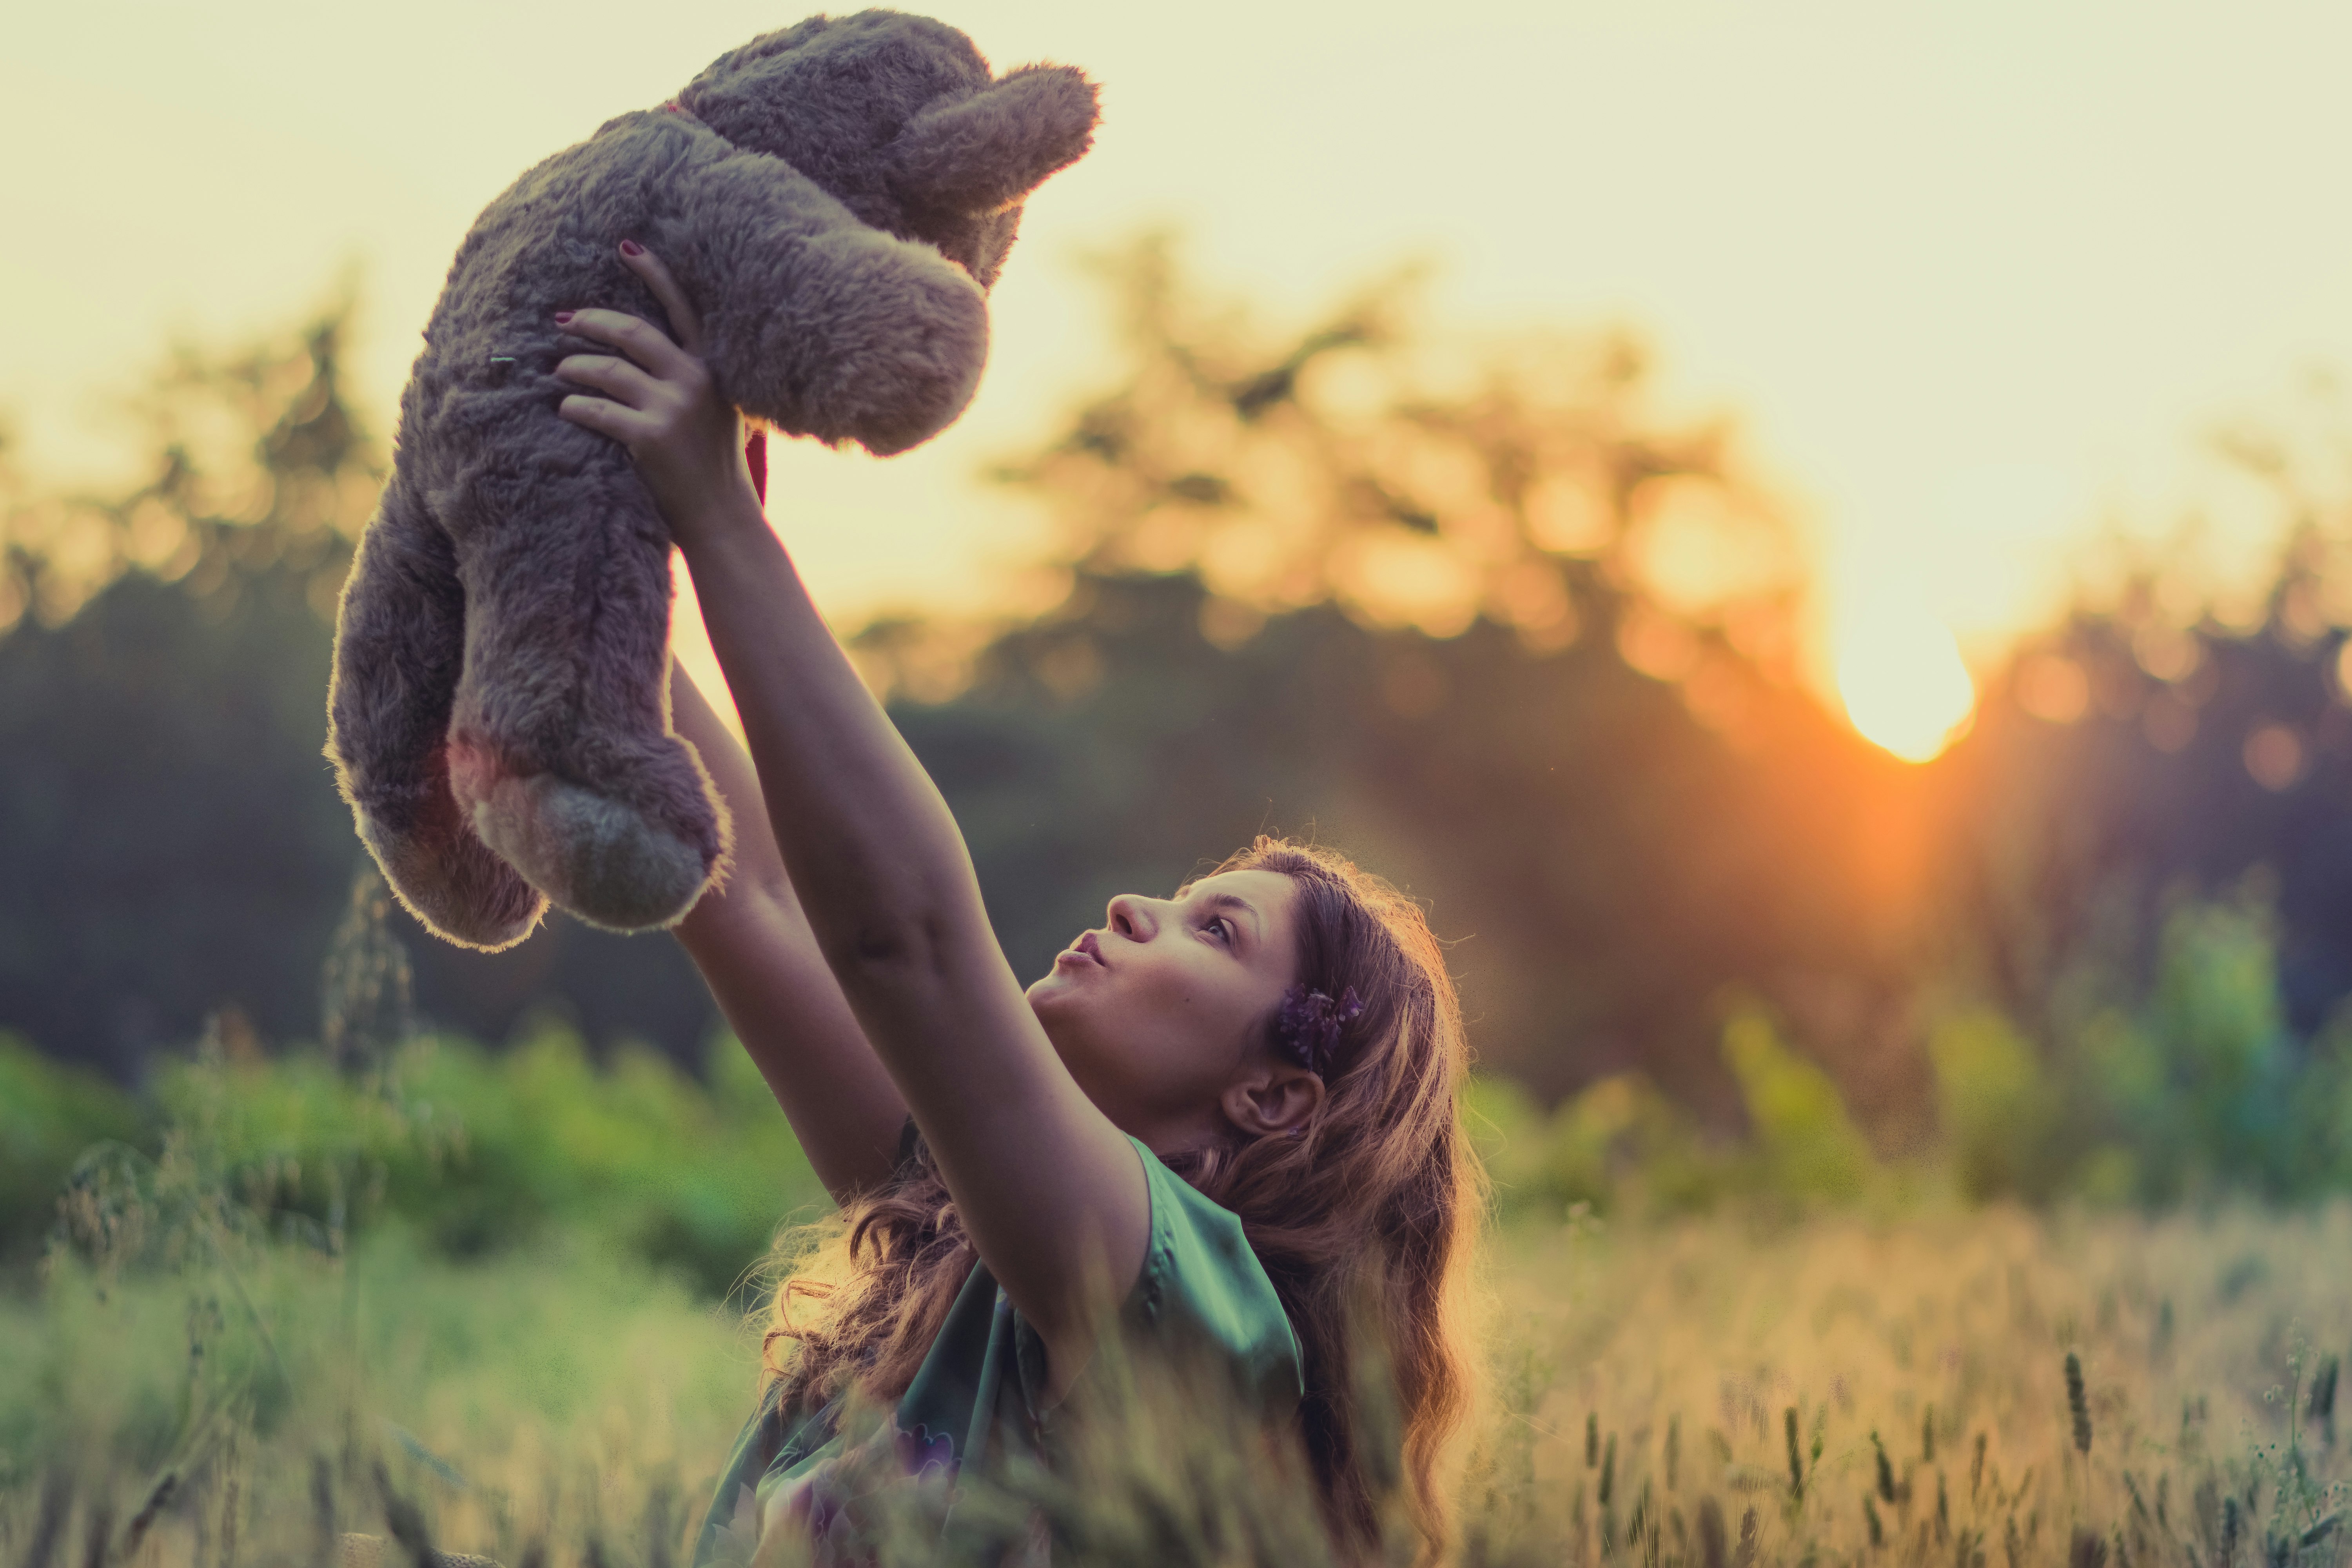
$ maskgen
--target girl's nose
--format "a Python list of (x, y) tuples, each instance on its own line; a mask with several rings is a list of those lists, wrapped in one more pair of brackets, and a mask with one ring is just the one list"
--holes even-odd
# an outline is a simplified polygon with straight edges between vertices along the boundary
[(1119, 936), (1137, 941), (1148, 940), (1156, 929), (1156, 923), (1149, 909), (1149, 901), (1133, 894), (1123, 894), (1113, 899), (1108, 905), (1107, 920), (1109, 930)]

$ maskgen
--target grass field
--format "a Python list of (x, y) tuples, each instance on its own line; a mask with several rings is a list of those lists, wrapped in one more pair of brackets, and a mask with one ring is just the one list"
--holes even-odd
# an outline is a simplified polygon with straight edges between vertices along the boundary
[[(745, 1267), (778, 1221), (810, 1211), (816, 1186), (758, 1076), (723, 1038), (698, 1076), (640, 1051), (597, 1062), (558, 1028), (490, 1050), (421, 1036), (380, 1057), (239, 1051), (225, 1037), (159, 1068), (139, 1101), (0, 1041), (0, 1239), (42, 1265), (0, 1269), (0, 1568), (226, 1568), (337, 1562), (346, 1531), (482, 1554), (516, 1568), (677, 1568), (758, 1384), (757, 1291)], [(1707, 1143), (1653, 1090), (1610, 1079), (1546, 1113), (1498, 1081), (1477, 1086), (1468, 1119), (1499, 1187), (1478, 1306), (1487, 1394), (1459, 1453), (1457, 1555), (1465, 1563), (2146, 1568), (2346, 1563), (2352, 1532), (2336, 1525), (2352, 1467), (2336, 1437), (2336, 1381), (2352, 1344), (2352, 1200), (2143, 1210), (2075, 1196), (2042, 1208), (1969, 1205), (1971, 1151), (2002, 1152), (2020, 1096), (1948, 1096), (1946, 1150), (1884, 1163), (1847, 1119), (1833, 1085), (1750, 1022), (1727, 1031), (1752, 1126), (1742, 1144)], [(1057, 1564), (1311, 1564), (1326, 1554), (1300, 1495), (1224, 1412), (1174, 1399), (1092, 1427), (1064, 1476), (1027, 1473), (954, 1495), (960, 1520), (1052, 1521)], [(936, 1563), (940, 1489), (897, 1483), (874, 1492), (880, 1563)]]
[(1490, 1474), (1473, 1482), (1468, 1514), (1503, 1558), (1713, 1560), (1718, 1526), (1730, 1559), (1749, 1541), (1759, 1562), (2184, 1563), (2342, 1560), (2334, 1523), (2345, 1468), (2334, 1437), (2335, 1373), (2352, 1330), (2346, 1289), (2352, 1215), (2339, 1209), (2300, 1217), (2041, 1218), (2000, 1211), (1759, 1227), (1724, 1220), (1651, 1234), (1520, 1233), (1508, 1238), (1498, 1277), (1498, 1408), (1489, 1429)]
[[(1472, 1563), (2341, 1563), (2347, 1552), (2335, 1522), (2347, 1470), (2334, 1426), (2335, 1371), (2352, 1336), (2352, 1208), (2284, 1217), (2244, 1211), (2158, 1220), (1990, 1211), (1770, 1221), (1728, 1215), (1659, 1227), (1519, 1218), (1493, 1240), (1488, 1309), (1493, 1384), (1462, 1484), (1464, 1554)], [(37, 1297), (0, 1307), (0, 1562), (98, 1564), (111, 1556), (190, 1568), (318, 1560), (338, 1531), (385, 1531), (387, 1494), (446, 1549), (605, 1568), (677, 1563), (752, 1392), (757, 1344), (739, 1313), (577, 1234), (463, 1265), (382, 1230), (339, 1258), (184, 1214), (170, 1237), (119, 1235), (96, 1265), (67, 1258)], [(1207, 1467), (1231, 1492), (1182, 1527), (1105, 1523), (1105, 1512), (1166, 1513), (1171, 1468), (1135, 1453), (1136, 1475), (1062, 1504), (1095, 1515), (1093, 1561), (1262, 1561), (1297, 1532), (1231, 1463)]]

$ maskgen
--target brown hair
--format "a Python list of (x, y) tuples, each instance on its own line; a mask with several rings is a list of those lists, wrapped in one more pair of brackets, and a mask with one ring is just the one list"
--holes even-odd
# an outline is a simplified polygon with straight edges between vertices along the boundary
[[(1335, 1542), (1351, 1557), (1378, 1540), (1383, 1477), (1402, 1469), (1412, 1489), (1406, 1501), (1431, 1555), (1444, 1544), (1447, 1519), (1437, 1469), (1445, 1441), (1466, 1410), (1471, 1375), (1459, 1343), (1460, 1297), (1484, 1185), (1455, 1110), (1468, 1055), (1456, 994), (1422, 909), (1393, 888), (1328, 850), (1262, 837), (1217, 869), (1276, 871), (1297, 885), (1297, 984), (1336, 998), (1352, 989), (1363, 1006), (1340, 1033), (1321, 1107), (1300, 1136), (1250, 1136), (1232, 1128), (1225, 1142), (1167, 1157), (1171, 1168), (1238, 1218), (1277, 1292), (1304, 1352), (1305, 1392), (1298, 1430)], [(845, 1279), (830, 1284), (801, 1272), (779, 1288), (764, 1349), (787, 1402), (827, 1398), (854, 1384), (868, 1397), (895, 1401), (911, 1382), (976, 1258), (935, 1169), (923, 1158), (887, 1187), (846, 1205), (833, 1234), (846, 1237)], [(1402, 1453), (1379, 1452), (1391, 1425), (1365, 1399), (1391, 1396)], [(822, 1322), (794, 1323), (791, 1309), (799, 1298), (823, 1300)], [(788, 1363), (777, 1352), (785, 1341), (798, 1346)]]

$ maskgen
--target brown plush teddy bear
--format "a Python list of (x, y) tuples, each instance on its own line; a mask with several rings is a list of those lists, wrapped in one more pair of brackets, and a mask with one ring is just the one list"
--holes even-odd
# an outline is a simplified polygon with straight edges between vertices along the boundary
[(937, 434), (971, 398), (986, 353), (985, 304), (1030, 190), (1087, 150), (1097, 120), (1096, 89), (1074, 68), (1036, 65), (995, 77), (967, 37), (940, 22), (880, 10), (802, 22), (721, 57), (666, 108), (625, 114), (527, 173), (487, 208), (460, 247), (402, 402), (394, 469), (342, 595), (331, 696), (328, 752), (364, 840), (404, 904), (441, 937), (492, 952), (529, 935), (551, 899), (595, 925), (624, 931), (673, 924), (695, 904), (725, 854), (730, 831), (698, 757), (671, 730), (667, 694), (671, 541), (622, 447), (558, 416), (557, 362), (592, 345), (557, 331), (556, 310), (597, 303), (662, 321), (660, 306), (615, 253), (623, 237), (645, 243), (670, 268), (699, 314), (717, 389), (742, 412), (788, 433), (895, 454)]

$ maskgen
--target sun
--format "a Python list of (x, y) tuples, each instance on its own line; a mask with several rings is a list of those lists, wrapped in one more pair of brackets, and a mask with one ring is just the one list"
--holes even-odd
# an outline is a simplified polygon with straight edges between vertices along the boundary
[(1934, 758), (1967, 730), (1974, 712), (1976, 690), (1951, 630), (1922, 607), (1906, 614), (1904, 607), (1881, 601), (1843, 619), (1837, 638), (1836, 674), (1839, 692), (1854, 730), (1906, 762), (1924, 763)]

